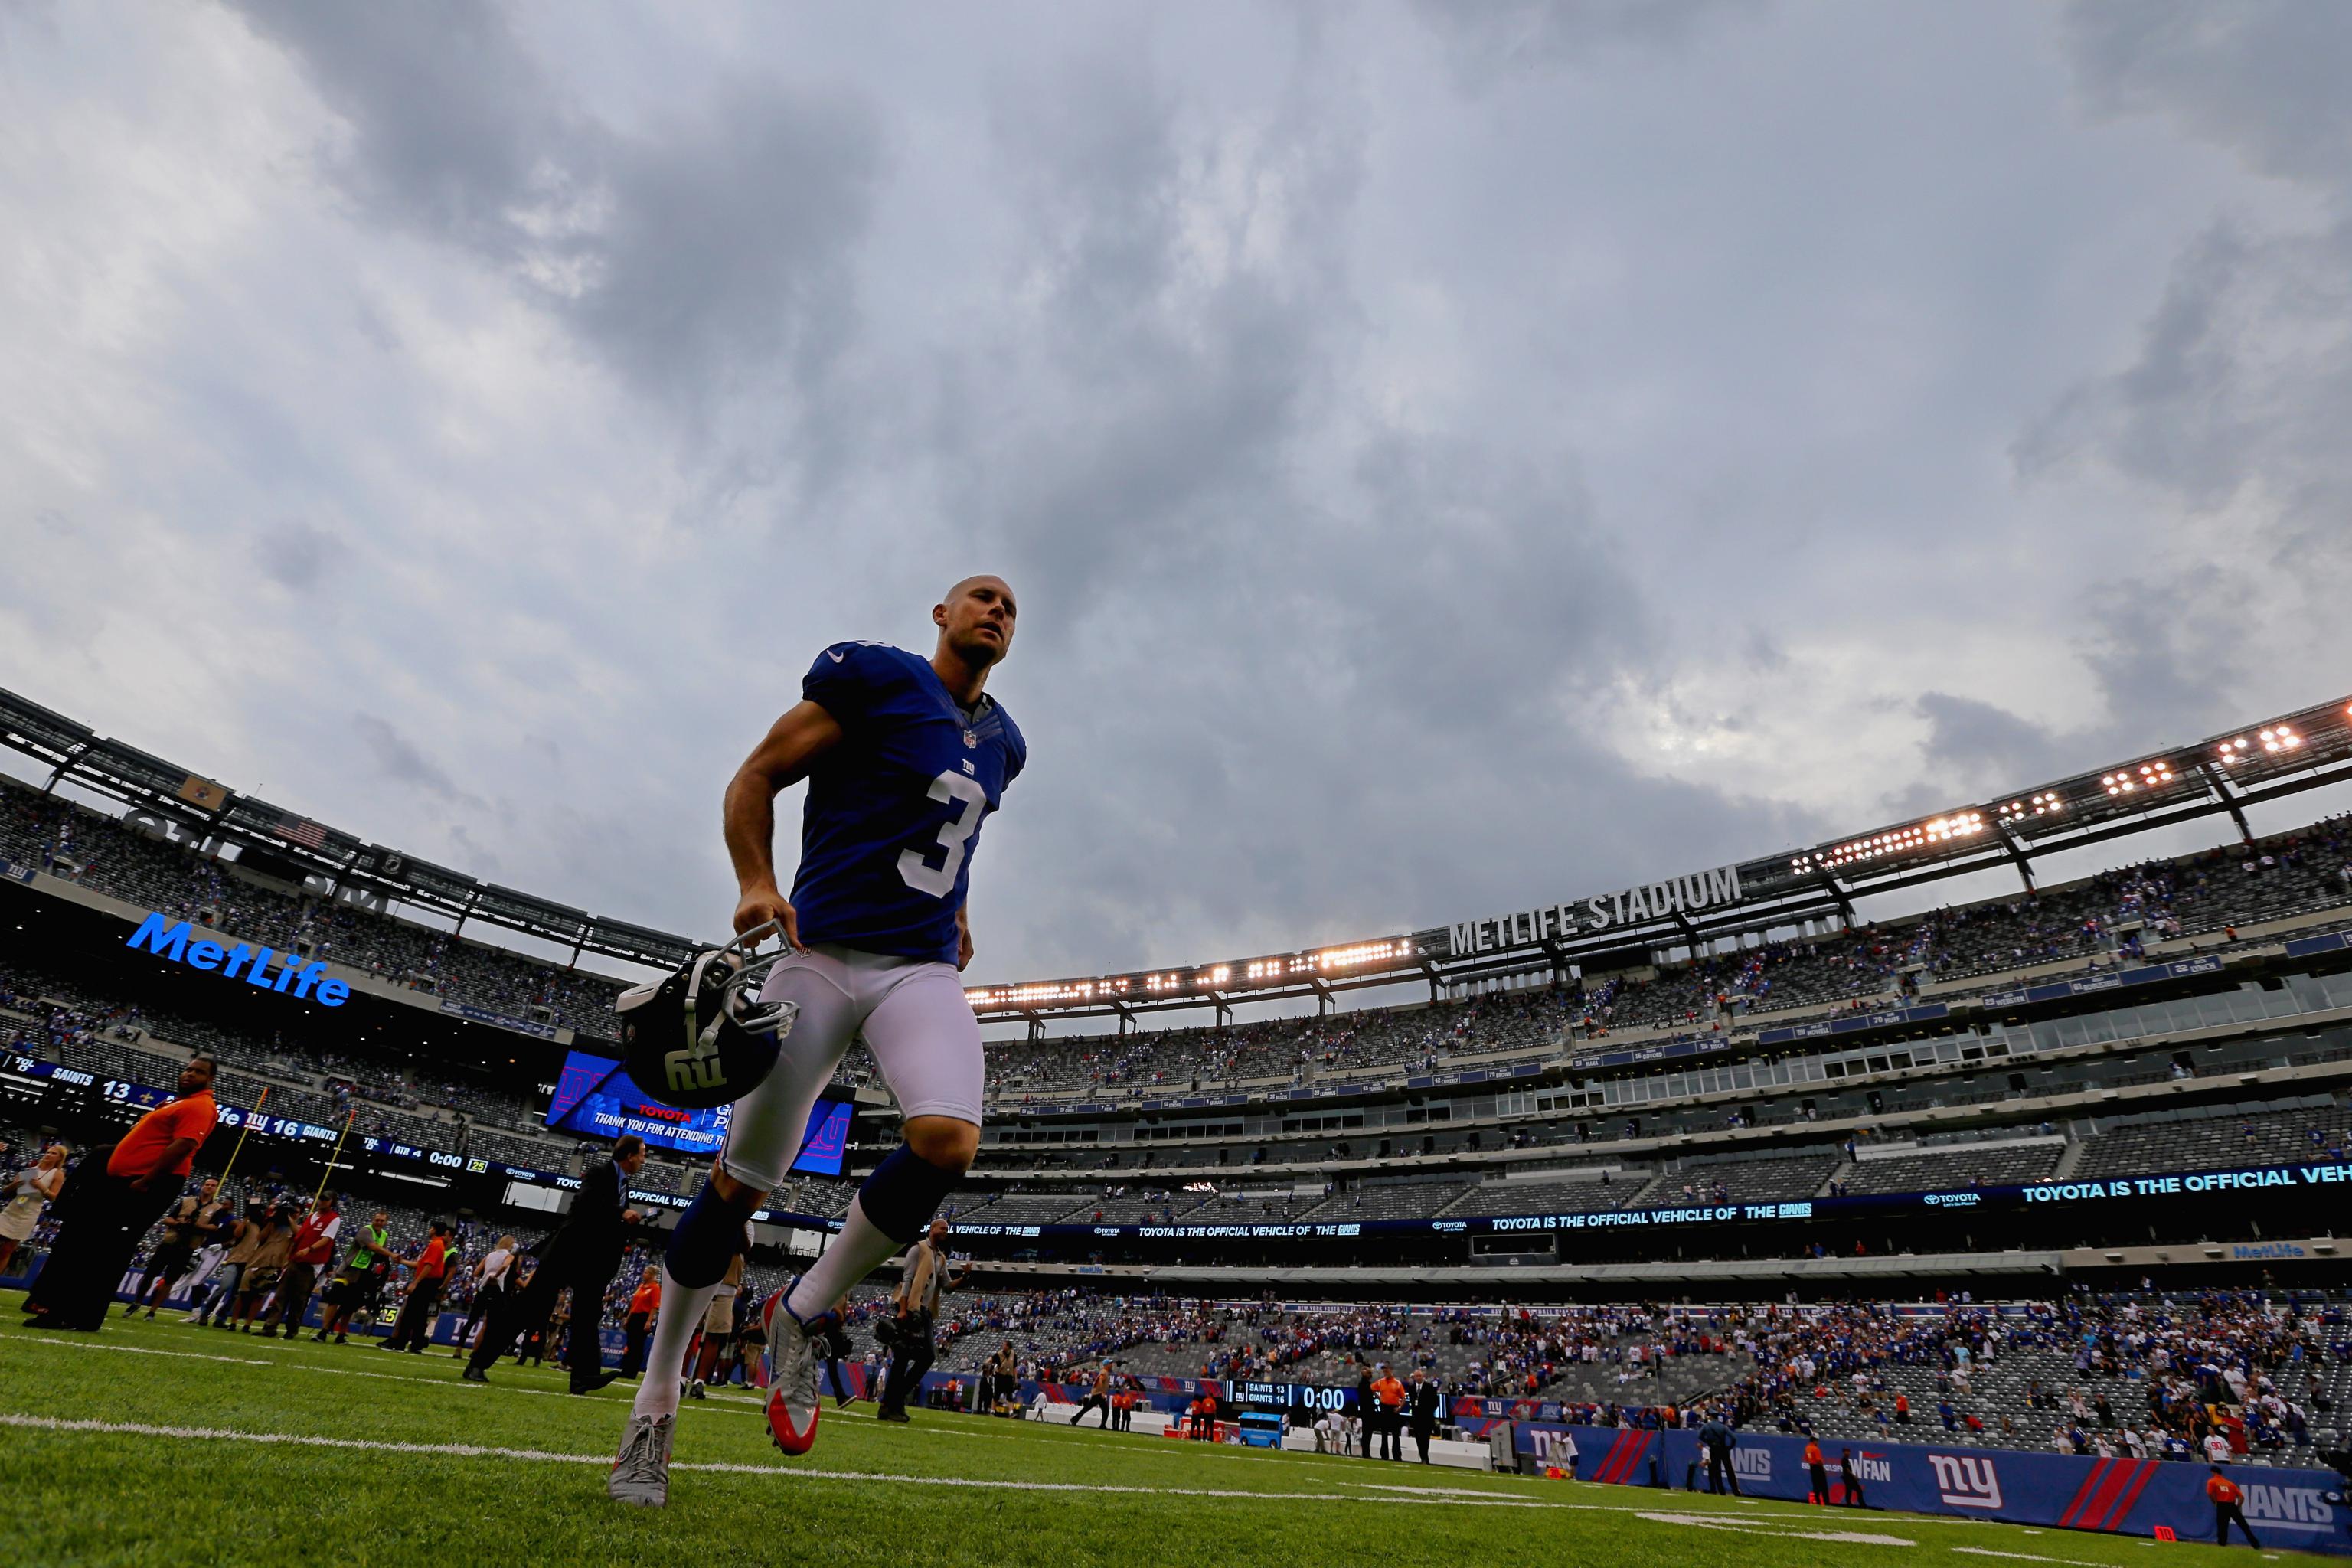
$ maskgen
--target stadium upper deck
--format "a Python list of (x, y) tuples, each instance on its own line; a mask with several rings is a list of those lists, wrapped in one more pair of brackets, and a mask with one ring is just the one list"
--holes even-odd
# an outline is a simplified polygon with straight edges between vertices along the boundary
[[(1623, 965), (1658, 952), (1832, 919), (1852, 925), (1854, 898), (2008, 863), (2031, 888), (2033, 858), (2226, 811), (2250, 837), (2244, 806), (2352, 777), (2352, 723), (2339, 700), (1990, 800), (1828, 843), (1647, 884), (1433, 928), (1291, 952), (1123, 974), (976, 987), (968, 994), (982, 1015), (1039, 1019), (1046, 1012), (1120, 1018), (1163, 1007), (1213, 1007), (1223, 1025), (1237, 1000), (1307, 996), (1422, 976), (1434, 995), (1491, 977)], [(232, 889), (143, 857), (134, 845), (175, 844), (237, 869), (249, 910), (273, 881), (288, 903), (268, 912), (291, 942), (340, 943), (342, 954), (415, 984), (465, 993), (591, 1034), (607, 1032), (612, 984), (459, 939), (467, 925), (516, 932), (635, 964), (674, 967), (697, 942), (492, 885), (304, 817), (122, 743), (16, 695), (0, 690), (0, 742), (50, 768), (50, 786), (66, 780), (125, 806), (118, 837), (76, 816), (18, 813), (7, 853), (99, 862), (127, 887), (196, 906)], [(455, 924), (452, 934), (404, 921), (345, 921), (349, 911), (383, 916), (402, 906)], [(96, 857), (76, 854), (100, 838)]]
[(2242, 931), (2352, 907), (2352, 832), (2340, 818), (2252, 842), (2101, 873), (2074, 884), (1788, 940), (1733, 944), (1682, 961), (1433, 1004), (1266, 1020), (1235, 1026), (1003, 1042), (991, 1053), (990, 1090), (1042, 1107), (1059, 1100), (1117, 1102), (1180, 1089), (1344, 1081), (1369, 1074), (1437, 1071), (1450, 1063), (1569, 1055), (1587, 1058), (1646, 1042), (1711, 1036), (1734, 1042), (1840, 1010), (1880, 1009), (1996, 990), (2021, 972), (2118, 966), (2223, 949)]

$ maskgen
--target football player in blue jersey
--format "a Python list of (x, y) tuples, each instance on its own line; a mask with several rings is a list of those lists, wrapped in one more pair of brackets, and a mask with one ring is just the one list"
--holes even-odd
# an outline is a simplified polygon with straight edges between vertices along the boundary
[[(982, 826), (1027, 760), (1022, 733), (983, 686), (1012, 644), (1018, 607), (1003, 580), (984, 574), (961, 581), (931, 612), (939, 637), (929, 659), (877, 642), (846, 642), (822, 650), (803, 680), (803, 699), (778, 721), (727, 787), (724, 834), (742, 892), (732, 921), (738, 933), (779, 921), (793, 952), (770, 972), (761, 1000), (796, 1003), (799, 1012), (771, 1075), (735, 1106), (725, 1143), (705, 1184), (673, 1232), (663, 1266), (663, 1313), (607, 1489), (615, 1500), (649, 1506), (664, 1504), (682, 1363), (690, 1340), (743, 1237), (743, 1223), (789, 1172), (814, 1103), (854, 1036), (865, 1038), (901, 1108), (903, 1142), (861, 1184), (840, 1234), (805, 1274), (765, 1309), (773, 1376), (767, 1410), (772, 1437), (786, 1454), (804, 1454), (814, 1442), (824, 1346), (840, 1335), (840, 1309), (852, 1286), (919, 1237), (978, 1150), (983, 1065), (980, 1031), (958, 975), (972, 953), (965, 905), (971, 859)], [(774, 795), (806, 779), (800, 858), (789, 899), (781, 891), (772, 858)]]

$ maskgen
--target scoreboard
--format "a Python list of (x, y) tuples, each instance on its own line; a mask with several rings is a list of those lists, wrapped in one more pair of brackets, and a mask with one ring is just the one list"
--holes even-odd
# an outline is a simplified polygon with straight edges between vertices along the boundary
[(1279, 1410), (1291, 1414), (1296, 1420), (1309, 1421), (1325, 1413), (1351, 1411), (1356, 1405), (1358, 1391), (1353, 1385), (1322, 1385), (1288, 1383), (1234, 1380), (1226, 1383), (1226, 1403), (1239, 1407)]
[(108, 1103), (146, 1110), (162, 1104), (173, 1097), (173, 1090), (100, 1075), (15, 1052), (0, 1058), (8, 1072), (20, 1077), (84, 1089)]

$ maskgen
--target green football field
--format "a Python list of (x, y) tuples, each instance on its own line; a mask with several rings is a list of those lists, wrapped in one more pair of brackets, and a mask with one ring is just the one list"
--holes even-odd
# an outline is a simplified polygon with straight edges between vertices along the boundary
[(755, 1397), (722, 1392), (682, 1410), (669, 1507), (647, 1511), (611, 1505), (603, 1485), (626, 1409), (629, 1385), (573, 1398), (552, 1370), (501, 1367), (488, 1388), (463, 1384), (447, 1352), (412, 1356), (120, 1319), (94, 1336), (18, 1329), (11, 1294), (0, 1335), (0, 1549), (17, 1563), (375, 1564), (803, 1563), (810, 1564), (1153, 1563), (1701, 1565), (2120, 1563), (2203, 1561), (2207, 1548), (1964, 1521), (1856, 1512), (1235, 1448), (926, 1412), (904, 1428), (828, 1408), (813, 1454), (787, 1462), (769, 1443)]

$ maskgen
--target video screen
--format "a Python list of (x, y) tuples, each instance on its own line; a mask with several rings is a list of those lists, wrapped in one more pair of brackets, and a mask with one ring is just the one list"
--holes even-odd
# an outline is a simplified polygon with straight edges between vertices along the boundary
[[(732, 1105), (692, 1111), (667, 1106), (643, 1092), (615, 1059), (572, 1050), (562, 1068), (545, 1121), (551, 1129), (609, 1140), (634, 1133), (652, 1146), (690, 1153), (713, 1153), (721, 1146), (731, 1118)], [(847, 1100), (820, 1099), (813, 1108), (793, 1170), (802, 1174), (840, 1175), (854, 1106)]]

